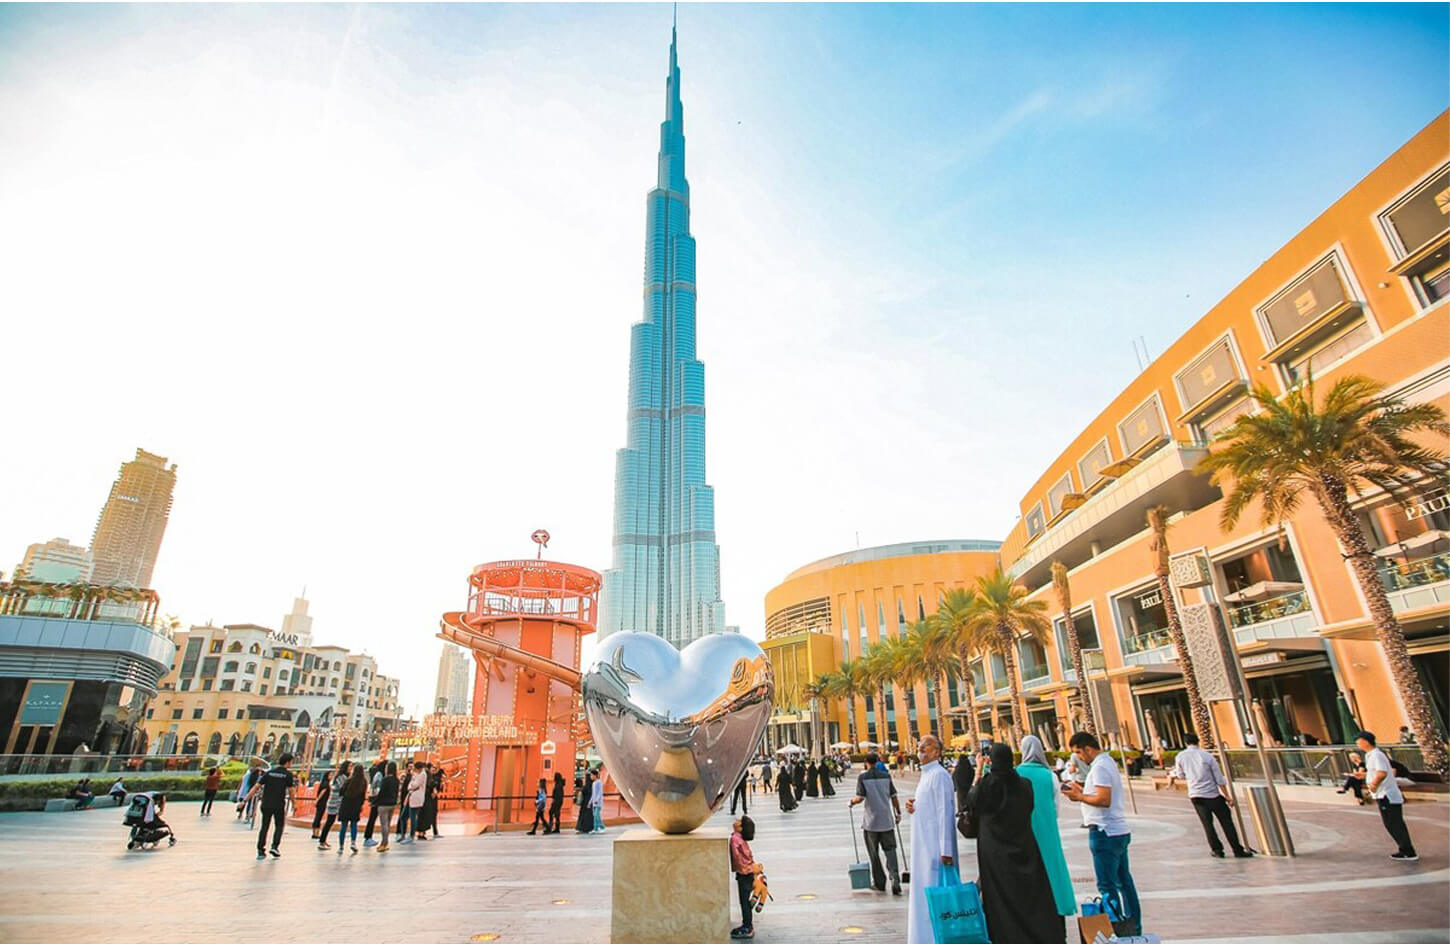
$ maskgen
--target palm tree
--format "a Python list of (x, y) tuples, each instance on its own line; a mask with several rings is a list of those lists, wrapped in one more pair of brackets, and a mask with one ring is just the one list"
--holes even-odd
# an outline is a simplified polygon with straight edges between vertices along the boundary
[(829, 679), (825, 676), (820, 676), (803, 686), (802, 691), (803, 696), (808, 700), (809, 708), (811, 714), (810, 729), (812, 744), (811, 752), (814, 757), (819, 751), (822, 757), (825, 753), (820, 750), (822, 740), (817, 722), (822, 716), (822, 707), (829, 684)]
[(832, 697), (847, 699), (848, 737), (854, 749), (859, 747), (855, 722), (856, 699), (868, 693), (863, 681), (863, 663), (859, 660), (846, 659), (842, 662), (835, 673), (832, 673)]
[(1199, 689), (1195, 670), (1190, 657), (1169, 578), (1170, 551), (1167, 539), (1169, 510), (1160, 504), (1147, 511), (1147, 525), (1153, 532), (1148, 549), (1155, 555), (1154, 572), (1169, 631), (1183, 675), (1186, 693), (1197, 734), (1202, 744), (1215, 744), (1211, 716)]
[(955, 649), (963, 682), (968, 714), (968, 728), (974, 746), (981, 741), (975, 698), (975, 682), (971, 669), (971, 662), (974, 657), (984, 651), (981, 632), (973, 627), (972, 617), (977, 608), (977, 598), (973, 588), (953, 588), (942, 595), (935, 613), (929, 618), (939, 624)]
[(1010, 692), (1013, 744), (1019, 743), (1026, 724), (1026, 713), (1021, 691), (1020, 672), (1017, 665), (1016, 648), (1019, 636), (1025, 636), (1045, 645), (1050, 633), (1050, 625), (1045, 615), (1046, 605), (1043, 601), (1029, 600), (1026, 588), (1017, 583), (998, 566), (993, 573), (977, 577), (975, 587), (978, 604), (969, 624), (983, 634), (984, 641), (1003, 658)]
[(1053, 561), (1051, 567), (1052, 582), (1062, 609), (1069, 651), (1076, 676), (1078, 693), (1084, 716), (1084, 729), (1093, 734), (1097, 734), (1088, 693), (1088, 685), (1080, 642), (1072, 615), (1071, 594), (1067, 568), (1059, 561)]
[(920, 662), (921, 674), (930, 687), (932, 698), (937, 708), (937, 733), (948, 745), (956, 732), (947, 711), (948, 706), (942, 697), (945, 691), (944, 676), (956, 663), (953, 634), (939, 622), (928, 618), (909, 624), (906, 639), (912, 652)]
[(1361, 376), (1346, 376), (1335, 382), (1321, 403), (1316, 401), (1313, 374), (1278, 400), (1266, 386), (1256, 385), (1251, 392), (1260, 412), (1241, 416), (1216, 439), (1213, 452), (1201, 465), (1219, 485), (1232, 484), (1220, 514), (1223, 528), (1232, 528), (1253, 501), (1260, 500), (1262, 522), (1283, 529), (1283, 523), (1293, 517), (1305, 493), (1313, 496), (1335, 533), (1366, 602), (1399, 695), (1428, 766), (1445, 777), (1450, 773), (1450, 757), (1409, 654), (1402, 626), (1398, 624), (1361, 525), (1350, 505), (1349, 494), (1373, 485), (1401, 500), (1415, 485), (1445, 477), (1447, 464), (1445, 453), (1415, 440), (1414, 436), (1450, 437), (1450, 425), (1443, 410), (1431, 403), (1411, 404), (1385, 392), (1382, 384)]
[(923, 654), (910, 636), (903, 635), (889, 638), (884, 642), (892, 669), (891, 682), (897, 686), (898, 692), (904, 692), (906, 697), (907, 722), (905, 726), (906, 740), (901, 746), (906, 749), (916, 739), (917, 735), (910, 720), (915, 708), (915, 687), (927, 678)]
[(880, 747), (885, 747), (891, 739), (886, 709), (885, 686), (892, 678), (895, 670), (894, 657), (884, 639), (871, 645), (862, 658), (863, 668), (863, 682), (867, 687), (867, 691), (874, 695), (876, 720), (875, 739)]

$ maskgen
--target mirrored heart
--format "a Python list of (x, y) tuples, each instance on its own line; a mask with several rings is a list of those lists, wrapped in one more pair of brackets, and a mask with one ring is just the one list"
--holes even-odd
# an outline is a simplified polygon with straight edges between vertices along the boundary
[(599, 754), (630, 806), (651, 826), (664, 833), (688, 833), (704, 822), (731, 792), (760, 745), (773, 704), (774, 684), (769, 660), (755, 642), (736, 633), (707, 636), (678, 651), (658, 635), (621, 631), (602, 640), (581, 680), (585, 717)]

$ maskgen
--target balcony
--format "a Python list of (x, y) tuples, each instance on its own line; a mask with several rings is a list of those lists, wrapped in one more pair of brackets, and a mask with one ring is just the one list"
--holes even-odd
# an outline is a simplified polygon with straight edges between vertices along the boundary
[(1172, 442), (1162, 446), (1090, 497), (1058, 523), (1038, 535), (1010, 567), (1008, 573), (1032, 591), (1050, 582), (1051, 561), (1060, 560), (1070, 569), (1146, 530), (1146, 510), (1161, 503), (1173, 511), (1193, 510), (1207, 506), (1222, 497), (1220, 490), (1194, 470), (1208, 454), (1207, 448)]
[(1387, 593), (1393, 610), (1397, 613), (1438, 604), (1450, 604), (1450, 550), (1411, 561), (1383, 561), (1378, 566), (1379, 578)]
[[(1257, 643), (1268, 644), (1276, 648), (1317, 648), (1319, 643), (1314, 631), (1317, 625), (1306, 591), (1299, 589), (1251, 602), (1225, 604), (1228, 618), (1237, 646), (1244, 647)], [(1286, 640), (1304, 640), (1303, 644), (1285, 643)]]
[(1169, 631), (1166, 627), (1124, 637), (1122, 650), (1125, 665), (1146, 667), (1161, 666), (1172, 663), (1175, 670), (1177, 657)]

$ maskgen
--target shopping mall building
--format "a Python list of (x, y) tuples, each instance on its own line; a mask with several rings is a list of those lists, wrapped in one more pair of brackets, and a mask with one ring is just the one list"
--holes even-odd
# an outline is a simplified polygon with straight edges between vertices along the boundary
[[(1160, 504), (1170, 511), (1169, 544), (1175, 557), (1197, 555), (1209, 562), (1204, 578), (1221, 604), (1250, 686), (1275, 741), (1345, 743), (1353, 722), (1392, 736), (1406, 720), (1365, 604), (1330, 527), (1311, 500), (1284, 527), (1284, 542), (1251, 511), (1230, 531), (1220, 525), (1224, 494), (1198, 471), (1214, 435), (1255, 406), (1246, 391), (1251, 382), (1282, 394), (1312, 370), (1321, 388), (1348, 374), (1367, 375), (1409, 402), (1433, 402), (1450, 411), (1450, 136), (1449, 113), (1441, 115), (1264, 262), (1172, 344), (1063, 447), (1020, 498), (1018, 524), (996, 550), (964, 550), (957, 541), (859, 550), (798, 569), (766, 596), (767, 646), (781, 669), (802, 673), (787, 652), (810, 652), (810, 669), (828, 670), (933, 609), (941, 589), (966, 584), (998, 562), (1046, 606), (1055, 626), (1046, 648), (1023, 640), (1018, 650), (1031, 728), (1058, 743), (1076, 708), (1076, 679), (1063, 643), (1065, 622), (1049, 573), (1055, 560), (1069, 567), (1073, 621), (1084, 647), (1094, 649), (1088, 674), (1109, 682), (1113, 708), (1133, 743), (1145, 744), (1151, 732), (1172, 748), (1191, 727), (1181, 671), (1167, 637), (1163, 601), (1157, 588), (1145, 512)], [(1443, 729), (1450, 699), (1450, 490), (1436, 482), (1401, 506), (1382, 493), (1362, 494), (1354, 505), (1379, 560), (1379, 572)], [(939, 714), (921, 685), (914, 694), (887, 693), (885, 711), (893, 737), (876, 731), (875, 704), (857, 705), (858, 738), (912, 743), (911, 733), (940, 728)], [(974, 664), (982, 727), (990, 730), (993, 708), (1008, 701), (1000, 659)], [(1244, 744), (1244, 709), (1222, 704), (1215, 720), (1229, 744)], [(776, 730), (798, 737), (799, 708), (777, 711)], [(832, 740), (845, 734), (843, 705), (827, 708)], [(1179, 602), (1196, 603), (1203, 590), (1186, 590)], [(949, 703), (960, 714), (962, 702), (954, 686)]]

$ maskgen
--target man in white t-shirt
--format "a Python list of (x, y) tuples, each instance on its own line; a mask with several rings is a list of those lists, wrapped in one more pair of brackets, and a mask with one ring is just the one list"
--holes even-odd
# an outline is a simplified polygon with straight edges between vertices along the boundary
[(1086, 781), (1080, 786), (1073, 780), (1064, 786), (1064, 794), (1070, 800), (1084, 805), (1084, 815), (1089, 827), (1089, 842), (1099, 895), (1115, 909), (1120, 920), (1114, 922), (1114, 931), (1120, 936), (1140, 935), (1142, 931), (1141, 909), (1136, 888), (1130, 872), (1128, 851), (1131, 835), (1124, 808), (1124, 789), (1119, 770), (1111, 755), (1103, 751), (1095, 736), (1087, 732), (1076, 732), (1068, 744), (1075, 757), (1089, 764)]
[(1377, 747), (1375, 735), (1368, 731), (1360, 731), (1356, 738), (1356, 744), (1364, 754), (1366, 787), (1377, 803), (1384, 828), (1399, 846), (1397, 852), (1391, 855), (1391, 859), (1410, 862), (1419, 861), (1403, 817), (1404, 798), (1387, 755)]

